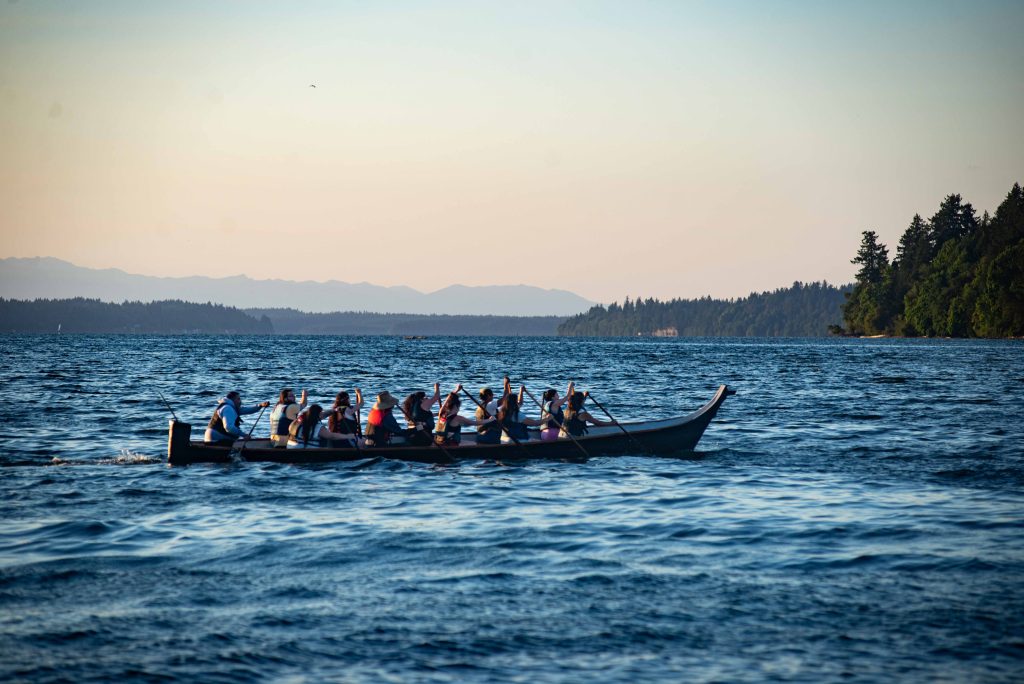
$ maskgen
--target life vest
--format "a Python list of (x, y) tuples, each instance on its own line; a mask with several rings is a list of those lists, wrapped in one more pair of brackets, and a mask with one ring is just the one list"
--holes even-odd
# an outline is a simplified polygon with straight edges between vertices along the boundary
[(551, 409), (553, 401), (544, 402), (541, 420), (541, 430), (558, 429), (564, 421), (564, 411), (560, 405), (554, 412)]
[(287, 416), (288, 407), (297, 403), (293, 401), (289, 401), (282, 403), (278, 403), (273, 410), (270, 416), (271, 432), (271, 437), (284, 436), (288, 434), (288, 429), (291, 423), (291, 419)]
[(438, 418), (437, 428), (434, 434), (434, 439), (436, 443), (443, 445), (457, 445), (461, 443), (461, 433), (462, 425), (450, 425), (448, 423), (450, 416), (445, 415)]
[[(216, 431), (220, 433), (230, 435), (223, 426), (223, 421), (222, 410), (228, 405), (226, 401), (216, 408), (208, 424), (208, 429)], [(240, 415), (237, 415), (235, 422), (235, 427), (240, 427), (242, 423)]]
[(351, 418), (346, 414), (353, 408), (349, 407), (342, 407), (333, 411), (329, 419), (328, 425), (329, 431), (341, 434), (347, 434), (360, 435), (361, 431), (359, 423), (355, 418)]
[(383, 426), (384, 417), (389, 410), (385, 411), (375, 408), (370, 411), (367, 422), (366, 437), (368, 441), (372, 441), (374, 446), (382, 446), (390, 442), (392, 431)]
[[(484, 425), (480, 425), (476, 427), (477, 434), (486, 435), (502, 432), (500, 423), (496, 420)], [(477, 407), (475, 415), (477, 420), (480, 421), (484, 420), (493, 415), (488, 412), (483, 408)]]
[(578, 417), (579, 411), (571, 408), (564, 411), (563, 429), (572, 435), (577, 437), (585, 435), (588, 430), (586, 422)]

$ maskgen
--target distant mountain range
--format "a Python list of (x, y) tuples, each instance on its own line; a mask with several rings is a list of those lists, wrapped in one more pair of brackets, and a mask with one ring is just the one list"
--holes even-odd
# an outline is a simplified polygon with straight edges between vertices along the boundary
[(546, 289), (523, 285), (474, 287), (454, 285), (427, 294), (406, 286), (387, 287), (361, 283), (272, 280), (256, 280), (243, 275), (220, 278), (199, 276), (170, 278), (130, 274), (118, 269), (90, 269), (50, 257), (0, 259), (0, 297), (19, 299), (87, 297), (109, 302), (175, 300), (215, 303), (247, 309), (289, 308), (315, 313), (346, 311), (424, 314), (528, 316), (567, 316), (588, 310), (594, 303), (566, 290)]

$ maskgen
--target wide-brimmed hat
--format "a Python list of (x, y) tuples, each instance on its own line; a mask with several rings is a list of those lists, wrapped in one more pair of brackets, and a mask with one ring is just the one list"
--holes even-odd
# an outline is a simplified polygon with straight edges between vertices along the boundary
[(373, 408), (381, 410), (386, 410), (394, 407), (398, 405), (398, 402), (387, 390), (377, 395)]

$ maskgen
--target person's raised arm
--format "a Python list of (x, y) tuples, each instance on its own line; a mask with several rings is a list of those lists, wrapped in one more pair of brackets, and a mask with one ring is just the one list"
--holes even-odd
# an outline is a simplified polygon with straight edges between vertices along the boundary
[(454, 389), (450, 392), (449, 396), (453, 396), (459, 399), (460, 394), (463, 390), (463, 386), (461, 383), (457, 383)]
[(422, 400), (421, 407), (425, 410), (430, 410), (435, 403), (440, 403), (440, 386), (438, 382), (434, 382), (434, 393), (432, 397), (427, 397)]
[(301, 393), (299, 405), (300, 410), (306, 407), (307, 403), (307, 389), (302, 389)]
[(559, 398), (557, 402), (553, 403), (552, 410), (557, 409), (565, 404), (573, 394), (575, 390), (574, 381), (570, 381), (568, 385), (567, 391), (565, 395)]
[(357, 410), (363, 407), (363, 397), (361, 391), (361, 389), (357, 387), (355, 390), (356, 400), (355, 407)]

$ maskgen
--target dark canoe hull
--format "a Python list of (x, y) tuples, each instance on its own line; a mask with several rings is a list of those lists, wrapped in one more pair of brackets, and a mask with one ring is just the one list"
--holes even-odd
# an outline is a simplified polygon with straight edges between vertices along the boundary
[(693, 450), (727, 396), (736, 393), (723, 384), (708, 403), (688, 416), (644, 423), (623, 423), (628, 435), (618, 428), (592, 428), (588, 435), (577, 439), (579, 446), (570, 439), (542, 441), (535, 437), (519, 444), (481, 445), (466, 443), (458, 447), (416, 446), (407, 445), (367, 448), (327, 448), (287, 449), (270, 447), (267, 441), (255, 440), (233, 454), (231, 448), (210, 446), (191, 440), (191, 425), (175, 421), (170, 422), (168, 453), (168, 462), (172, 465), (184, 465), (196, 463), (228, 463), (236, 460), (287, 463), (310, 463), (360, 460), (373, 457), (432, 464), (444, 464), (463, 459), (511, 460), (533, 458), (578, 458), (584, 456), (608, 456), (649, 454), (666, 455)]

